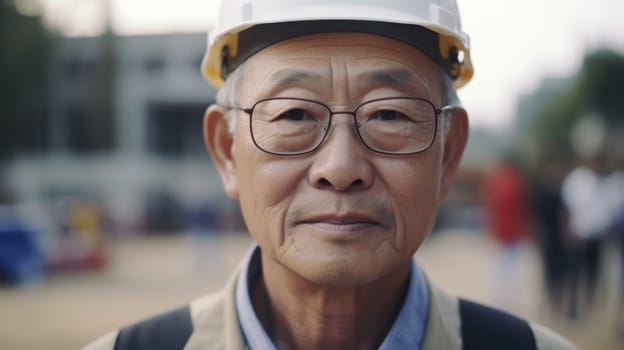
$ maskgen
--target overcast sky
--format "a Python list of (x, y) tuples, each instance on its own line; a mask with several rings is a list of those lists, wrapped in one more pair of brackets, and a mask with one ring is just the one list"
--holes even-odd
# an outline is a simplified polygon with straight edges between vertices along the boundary
[[(493, 126), (508, 125), (511, 120), (518, 95), (533, 90), (544, 76), (555, 76), (568, 75), (578, 69), (586, 51), (605, 45), (624, 53), (624, 0), (458, 0), (464, 29), (470, 35), (472, 59), (475, 67), (475, 77), (467, 86), (460, 90), (460, 96), (474, 123)], [(111, 0), (113, 30), (119, 34), (207, 31), (213, 23), (217, 10), (217, 0)], [(96, 35), (103, 30), (105, 19), (102, 0), (23, 0), (25, 5), (30, 1), (41, 1), (49, 25), (70, 36)]]

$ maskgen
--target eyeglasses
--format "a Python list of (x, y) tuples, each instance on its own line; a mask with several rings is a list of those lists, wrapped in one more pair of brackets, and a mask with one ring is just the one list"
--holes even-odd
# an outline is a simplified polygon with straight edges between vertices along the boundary
[(326, 105), (320, 102), (303, 98), (276, 97), (258, 100), (251, 108), (231, 108), (243, 111), (249, 115), (251, 136), (254, 143), (260, 150), (274, 155), (291, 156), (306, 154), (315, 151), (323, 142), (329, 133), (333, 115), (350, 114), (353, 118), (353, 127), (364, 145), (369, 149), (375, 152), (392, 155), (407, 155), (426, 151), (434, 142), (437, 132), (439, 114), (452, 107), (446, 106), (439, 109), (426, 99), (407, 97), (393, 97), (370, 100), (363, 103), (352, 111), (333, 111)]

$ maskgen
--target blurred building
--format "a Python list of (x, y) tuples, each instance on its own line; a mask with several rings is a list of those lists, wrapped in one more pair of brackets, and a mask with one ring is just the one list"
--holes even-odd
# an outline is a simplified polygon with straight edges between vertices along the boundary
[(196, 210), (219, 207), (224, 197), (217, 174), (203, 145), (202, 120), (205, 108), (214, 101), (216, 91), (201, 77), (199, 67), (205, 45), (205, 34), (168, 34), (162, 35), (116, 37), (111, 35), (86, 38), (57, 38), (40, 125), (33, 125), (38, 138), (39, 150), (15, 156), (6, 167), (5, 182), (19, 202), (48, 202), (71, 198), (87, 199), (99, 205), (113, 227), (120, 230), (149, 229), (160, 230), (177, 229), (192, 218)]
[[(188, 33), (138, 36), (111, 36), (72, 38), (57, 38), (50, 66), (49, 80), (41, 114), (32, 128), (33, 145), (10, 160), (5, 169), (4, 186), (13, 191), (12, 195), (18, 202), (55, 203), (76, 199), (97, 204), (104, 216), (101, 222), (117, 232), (153, 231), (170, 232), (196, 228), (241, 229), (238, 205), (224, 195), (218, 175), (203, 144), (202, 121), (205, 108), (214, 102), (216, 91), (202, 78), (199, 66), (204, 53), (206, 37), (204, 33)], [(480, 207), (477, 194), (481, 176), (495, 160), (509, 137), (500, 131), (483, 128), (473, 130), (452, 192), (440, 213), (440, 223), (455, 226), (480, 226)]]

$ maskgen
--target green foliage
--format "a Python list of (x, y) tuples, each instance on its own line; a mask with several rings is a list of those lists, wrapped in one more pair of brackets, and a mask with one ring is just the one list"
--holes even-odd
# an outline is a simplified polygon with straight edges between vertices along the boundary
[(608, 50), (600, 50), (587, 55), (581, 69), (575, 78), (538, 111), (531, 132), (537, 145), (538, 153), (543, 156), (547, 154), (560, 154), (560, 159), (574, 159), (573, 152), (570, 143), (570, 133), (576, 122), (584, 116), (592, 112), (603, 118), (608, 129), (620, 128), (624, 126), (624, 96), (622, 92), (624, 88), (624, 55)]
[(578, 89), (581, 93), (586, 108), (593, 110), (604, 116), (607, 124), (613, 126), (622, 124), (624, 115), (624, 101), (622, 92), (624, 85), (624, 56), (620, 54), (610, 51), (602, 50), (594, 53), (586, 58), (579, 78)]
[(24, 141), (25, 134), (28, 129), (37, 127), (34, 122), (32, 117), (40, 108), (42, 87), (46, 72), (47, 54), (49, 50), (49, 40), (40, 17), (21, 15), (11, 1), (0, 0), (0, 110), (2, 114), (0, 121), (0, 158), (10, 156)]

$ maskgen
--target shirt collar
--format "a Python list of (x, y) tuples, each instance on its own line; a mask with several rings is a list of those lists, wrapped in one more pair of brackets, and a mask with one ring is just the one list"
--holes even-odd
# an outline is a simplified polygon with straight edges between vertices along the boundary
[[(405, 299), (398, 315), (380, 347), (379, 350), (386, 350), (402, 348), (409, 349), (421, 349), (424, 338), (425, 328), (428, 317), (429, 301), (429, 294), (424, 275), (419, 267), (413, 259), (409, 284)], [(236, 288), (236, 307), (242, 332), (244, 336), (247, 347), (251, 349), (260, 349), (275, 350), (274, 345), (262, 326), (254, 311), (249, 294), (249, 286), (251, 281), (262, 273), (260, 250), (255, 243), (247, 253), (244, 259), (241, 271), (238, 277)]]
[(251, 281), (262, 273), (260, 254), (260, 248), (254, 243), (245, 256), (240, 273), (238, 277), (236, 288), (236, 307), (241, 328), (247, 347), (251, 349), (257, 349), (276, 350), (274, 345), (262, 326), (253, 308), (249, 292), (249, 285)]
[(426, 325), (428, 319), (429, 301), (429, 294), (427, 285), (422, 271), (413, 258), (408, 290), (401, 309), (390, 330), (379, 349), (381, 350), (400, 349), (415, 349), (420, 350), (423, 343)]

